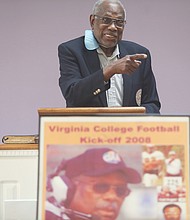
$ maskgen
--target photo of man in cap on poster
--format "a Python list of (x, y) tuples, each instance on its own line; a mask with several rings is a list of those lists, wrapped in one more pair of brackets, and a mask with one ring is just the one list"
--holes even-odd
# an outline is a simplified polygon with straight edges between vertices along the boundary
[(137, 170), (127, 165), (124, 160), (115, 150), (108, 148), (97, 148), (90, 148), (81, 153), (80, 154), (69, 159), (65, 159), (60, 163), (55, 172), (49, 175), (47, 183), (47, 195), (45, 220), (83, 220), (87, 219), (96, 220), (116, 220), (119, 214), (123, 201), (130, 193), (129, 184), (137, 184), (141, 182), (141, 176)]

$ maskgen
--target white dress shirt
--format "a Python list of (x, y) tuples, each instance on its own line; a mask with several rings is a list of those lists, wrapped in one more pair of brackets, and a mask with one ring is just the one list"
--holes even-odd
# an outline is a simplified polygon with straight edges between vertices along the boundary
[[(110, 89), (108, 89), (106, 93), (107, 99), (108, 107), (121, 107), (123, 102), (123, 81), (122, 74), (115, 74), (111, 77), (110, 82)], [(107, 57), (101, 48), (97, 48), (97, 50), (101, 65), (102, 68), (104, 68), (112, 62), (116, 61), (118, 59), (119, 55), (119, 51), (118, 44), (115, 50), (112, 55), (113, 56)]]

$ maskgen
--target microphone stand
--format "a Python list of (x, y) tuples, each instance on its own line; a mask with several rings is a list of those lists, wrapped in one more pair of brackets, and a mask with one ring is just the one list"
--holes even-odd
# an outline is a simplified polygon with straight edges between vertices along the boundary
[(62, 214), (68, 215), (68, 216), (72, 218), (73, 216), (74, 218), (77, 217), (84, 220), (102, 220), (98, 217), (90, 214), (81, 213), (83, 212), (76, 211), (69, 209), (64, 208), (62, 212)]

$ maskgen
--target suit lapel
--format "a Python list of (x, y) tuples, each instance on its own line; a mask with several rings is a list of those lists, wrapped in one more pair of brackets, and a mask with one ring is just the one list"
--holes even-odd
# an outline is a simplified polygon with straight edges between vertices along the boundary
[(89, 71), (91, 74), (95, 72), (96, 72), (101, 69), (99, 60), (98, 55), (96, 51), (97, 50), (87, 50), (86, 48), (85, 53), (85, 54), (84, 58), (88, 67)]
[[(84, 55), (90, 74), (91, 74), (100, 70), (101, 69), (100, 64), (99, 58), (96, 50), (87, 50), (86, 48), (85, 57)], [(108, 106), (107, 103), (106, 92), (102, 92), (99, 96), (100, 101), (102, 106), (106, 107)]]

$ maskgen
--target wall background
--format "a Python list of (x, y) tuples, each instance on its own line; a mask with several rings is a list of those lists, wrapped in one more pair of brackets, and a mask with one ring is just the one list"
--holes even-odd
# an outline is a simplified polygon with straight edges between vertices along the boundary
[[(1, 29), (0, 44), (0, 140), (4, 135), (27, 134), (38, 134), (38, 108), (53, 107), (65, 107), (65, 102), (58, 86), (59, 68), (57, 53), (57, 48), (59, 44), (70, 39), (83, 35), (85, 29), (90, 29), (89, 20), (89, 16), (95, 0), (20, 0), (0, 0), (0, 25)], [(162, 105), (161, 113), (167, 115), (190, 115), (190, 75), (189, 71), (190, 45), (190, 27), (189, 23), (190, 17), (190, 0), (163, 0), (159, 1), (153, 0), (122, 0), (127, 10), (127, 24), (123, 38), (137, 42), (149, 48), (152, 55), (152, 62), (153, 68), (157, 82), (158, 91)]]

